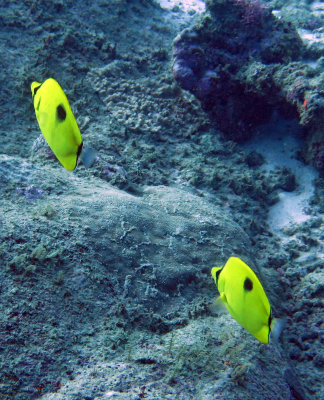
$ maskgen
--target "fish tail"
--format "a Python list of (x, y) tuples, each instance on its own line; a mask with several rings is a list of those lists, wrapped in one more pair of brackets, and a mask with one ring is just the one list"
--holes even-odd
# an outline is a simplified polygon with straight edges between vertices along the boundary
[(212, 315), (216, 315), (215, 316), (224, 311), (227, 310), (226, 303), (225, 305), (224, 299), (226, 302), (226, 298), (223, 292), (215, 301), (215, 302), (209, 305), (208, 308)]
[(85, 167), (88, 168), (92, 166), (98, 156), (98, 152), (94, 149), (90, 147), (87, 147), (83, 146), (80, 158)]
[(280, 319), (274, 318), (271, 322), (270, 328), (271, 330), (271, 337), (276, 341), (278, 341), (281, 334), (287, 322), (287, 319), (285, 318)]

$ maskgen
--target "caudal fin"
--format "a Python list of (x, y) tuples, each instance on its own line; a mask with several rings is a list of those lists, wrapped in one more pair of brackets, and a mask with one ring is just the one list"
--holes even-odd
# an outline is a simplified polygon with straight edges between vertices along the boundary
[(224, 293), (222, 293), (215, 301), (215, 302), (209, 305), (208, 308), (212, 315), (217, 315), (226, 311), (228, 311), (226, 305), (226, 298)]
[(88, 147), (83, 147), (80, 157), (81, 160), (85, 167), (88, 168), (92, 166), (98, 156), (98, 152), (92, 148)]
[(274, 318), (271, 323), (271, 327), (270, 325), (271, 331), (271, 338), (272, 338), (276, 341), (278, 341), (281, 334), (287, 322), (287, 320), (286, 318), (278, 319)]

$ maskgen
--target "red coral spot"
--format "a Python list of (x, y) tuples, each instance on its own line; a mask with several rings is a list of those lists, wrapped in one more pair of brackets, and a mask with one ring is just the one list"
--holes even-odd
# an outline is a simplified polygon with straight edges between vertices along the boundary
[(307, 99), (305, 99), (303, 105), (303, 106), (305, 110), (306, 112), (308, 108), (307, 103)]

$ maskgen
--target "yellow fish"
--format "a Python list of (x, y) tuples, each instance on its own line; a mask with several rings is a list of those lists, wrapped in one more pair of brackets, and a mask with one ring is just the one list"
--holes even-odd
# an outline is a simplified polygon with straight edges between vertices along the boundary
[[(83, 141), (76, 121), (66, 96), (58, 82), (51, 77), (42, 83), (36, 82), (32, 82), (31, 87), (32, 97), (37, 120), (42, 133), (48, 144), (55, 155), (60, 162), (67, 170), (71, 171), (75, 169), (83, 148)], [(83, 152), (83, 162), (87, 167), (91, 165), (97, 155), (94, 150), (89, 148), (85, 161)]]
[(230, 257), (224, 267), (212, 267), (211, 274), (214, 279), (221, 297), (216, 300), (216, 303), (223, 302), (231, 316), (241, 325), (257, 339), (264, 344), (268, 344), (271, 330), (277, 339), (283, 327), (283, 320), (273, 319), (272, 316), (270, 304), (263, 288), (259, 280), (251, 268), (240, 259), (236, 257)]

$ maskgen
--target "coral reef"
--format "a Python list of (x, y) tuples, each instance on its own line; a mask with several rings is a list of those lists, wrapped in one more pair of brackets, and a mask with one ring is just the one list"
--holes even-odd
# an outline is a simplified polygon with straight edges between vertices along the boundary
[(305, 48), (293, 24), (276, 17), (269, 8), (254, 0), (208, 0), (207, 5), (208, 11), (194, 27), (182, 31), (174, 40), (173, 63), (174, 77), (183, 89), (188, 90), (199, 99), (203, 108), (227, 137), (240, 142), (250, 137), (255, 126), (269, 120), (275, 109), (288, 117), (299, 117), (300, 123), (305, 129), (307, 140), (305, 148), (305, 159), (315, 165), (319, 170), (323, 170), (322, 130), (324, 119), (324, 100), (323, 75), (301, 61)]

